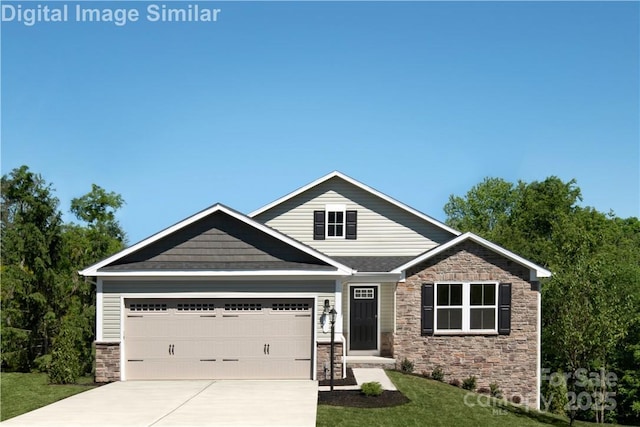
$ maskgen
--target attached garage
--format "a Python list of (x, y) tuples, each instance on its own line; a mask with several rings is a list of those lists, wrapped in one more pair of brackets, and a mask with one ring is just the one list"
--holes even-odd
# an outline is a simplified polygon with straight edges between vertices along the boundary
[(319, 372), (324, 372), (324, 365), (317, 363), (318, 342), (327, 342), (329, 334), (320, 325), (325, 301), (336, 301), (336, 282), (352, 274), (353, 270), (299, 242), (222, 205), (215, 205), (140, 242), (80, 272), (84, 277), (96, 277), (96, 381), (194, 379), (316, 379)]
[(125, 299), (125, 312), (123, 336), (125, 375), (127, 380), (158, 379), (309, 379), (313, 377), (312, 365), (313, 345), (313, 299)]

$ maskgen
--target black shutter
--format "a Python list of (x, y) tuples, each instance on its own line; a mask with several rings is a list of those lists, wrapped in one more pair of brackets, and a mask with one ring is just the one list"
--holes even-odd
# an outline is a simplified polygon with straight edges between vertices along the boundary
[(498, 306), (498, 333), (501, 335), (506, 335), (510, 334), (511, 328), (511, 283), (502, 283), (499, 285)]
[(421, 312), (421, 334), (422, 336), (434, 334), (434, 284), (430, 283), (426, 283), (422, 285)]
[(357, 211), (353, 210), (347, 210), (346, 213), (346, 239), (357, 240)]
[(325, 240), (325, 210), (318, 210), (314, 211), (314, 215), (313, 222), (314, 220), (313, 231), (313, 236), (314, 240)]

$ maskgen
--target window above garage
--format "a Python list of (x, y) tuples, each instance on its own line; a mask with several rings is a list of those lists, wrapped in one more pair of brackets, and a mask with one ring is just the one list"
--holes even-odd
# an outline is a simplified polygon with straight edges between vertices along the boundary
[(313, 230), (314, 240), (339, 239), (355, 240), (357, 237), (357, 210), (347, 210), (345, 205), (336, 205), (326, 205), (325, 210), (318, 210), (314, 211), (313, 222)]

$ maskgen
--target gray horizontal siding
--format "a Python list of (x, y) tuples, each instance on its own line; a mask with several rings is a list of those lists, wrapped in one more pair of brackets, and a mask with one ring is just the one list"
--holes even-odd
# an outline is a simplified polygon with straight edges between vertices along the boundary
[[(241, 281), (155, 281), (151, 280), (129, 281), (103, 281), (103, 324), (102, 329), (104, 341), (120, 340), (121, 309), (120, 301), (122, 294), (149, 294), (196, 293), (264, 293), (267, 299), (270, 293), (294, 293), (299, 294), (301, 298), (312, 298), (317, 296), (319, 306), (323, 305), (324, 299), (329, 299), (333, 302), (335, 286), (335, 281), (311, 281), (301, 282), (263, 281), (259, 282)], [(320, 306), (318, 313), (323, 310)]]
[(286, 243), (281, 240), (223, 212), (215, 212), (207, 216), (125, 256), (100, 269), (100, 271), (167, 270), (177, 269), (188, 270), (285, 270), (316, 269), (332, 270), (333, 267), (309, 254)]
[[(255, 219), (323, 252), (331, 256), (414, 256), (449, 240), (453, 237), (450, 233), (407, 211), (351, 184), (339, 178), (335, 177), (286, 201), (259, 215)], [(334, 239), (313, 240), (313, 210), (324, 210), (327, 204), (345, 204), (347, 210), (358, 210), (357, 240)]]

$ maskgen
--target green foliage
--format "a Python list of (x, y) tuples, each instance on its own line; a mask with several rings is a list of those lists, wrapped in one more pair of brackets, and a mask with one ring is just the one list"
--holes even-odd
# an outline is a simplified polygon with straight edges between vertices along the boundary
[(51, 362), (48, 374), (51, 382), (57, 384), (73, 384), (84, 372), (82, 360), (81, 361), (82, 334), (80, 329), (67, 319), (63, 324), (58, 335), (54, 341), (51, 356)]
[(567, 385), (563, 372), (559, 370), (556, 374), (551, 376), (551, 380), (543, 382), (542, 387), (543, 387), (542, 392), (543, 396), (542, 405), (543, 409), (549, 412), (556, 414), (564, 415), (569, 404)]
[[(0, 316), (2, 331), (0, 354), (3, 370), (26, 372), (45, 369), (49, 364), (47, 355), (52, 355), (52, 342), (59, 334), (58, 347), (66, 340), (76, 342), (81, 373), (90, 372), (92, 364), (91, 348), (95, 333), (95, 284), (78, 276), (77, 271), (124, 248), (125, 236), (115, 218), (115, 212), (124, 202), (120, 196), (93, 185), (90, 194), (72, 200), (72, 212), (87, 225), (67, 224), (62, 223), (58, 200), (53, 194), (53, 187), (39, 175), (31, 172), (27, 166), (23, 166), (2, 177), (1, 232), (2, 247), (0, 271), (2, 275), (1, 301), (2, 309)], [(58, 361), (67, 356), (60, 354), (50, 360), (54, 378), (63, 377)], [(73, 328), (72, 340), (69, 336), (69, 328)], [(60, 332), (64, 322), (66, 332)]]
[(463, 380), (462, 384), (462, 388), (466, 390), (473, 391), (475, 391), (477, 386), (477, 379), (475, 376), (471, 376)]
[(431, 378), (437, 381), (441, 381), (440, 382), (444, 381), (444, 377), (445, 375), (443, 370), (440, 366), (436, 366), (438, 367), (434, 368), (431, 374)]
[(408, 373), (412, 373), (414, 370), (414, 363), (405, 357), (402, 361), (401, 364), (401, 368), (402, 372)]
[(362, 383), (361, 388), (362, 393), (369, 397), (374, 397), (379, 396), (383, 393), (383, 389), (380, 383), (375, 381), (373, 382)]
[[(550, 177), (542, 181), (510, 183), (498, 178), (488, 178), (474, 187), (463, 197), (451, 196), (445, 207), (448, 224), (463, 231), (471, 231), (552, 270), (554, 276), (542, 284), (542, 341), (543, 367), (568, 372), (581, 368), (596, 372), (604, 369), (623, 378), (617, 390), (592, 390), (596, 392), (615, 392), (618, 405), (614, 413), (619, 422), (639, 423), (640, 419), (633, 409), (636, 375), (638, 362), (629, 357), (635, 345), (640, 345), (640, 333), (634, 332), (640, 317), (640, 220), (636, 218), (619, 219), (613, 213), (605, 214), (594, 209), (576, 205), (582, 200), (581, 192), (574, 179), (565, 183), (557, 177)], [(572, 411), (571, 417), (606, 419), (604, 412)], [(576, 392), (574, 382), (570, 377), (567, 391)]]
[(498, 384), (494, 382), (492, 383), (490, 383), (489, 387), (490, 395), (497, 398), (501, 398), (502, 396), (502, 392), (500, 389)]

